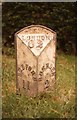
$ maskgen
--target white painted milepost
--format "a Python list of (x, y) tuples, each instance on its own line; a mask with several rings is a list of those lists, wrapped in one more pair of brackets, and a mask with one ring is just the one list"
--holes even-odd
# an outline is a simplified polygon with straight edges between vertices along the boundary
[(18, 93), (22, 93), (21, 94), (25, 93), (27, 95), (34, 96), (40, 93), (53, 90), (55, 82), (55, 64), (56, 46), (56, 33), (52, 30), (44, 26), (38, 25), (32, 25), (27, 27), (26, 27), (22, 29), (15, 34), (15, 38), (16, 54), (16, 67), (17, 89)]

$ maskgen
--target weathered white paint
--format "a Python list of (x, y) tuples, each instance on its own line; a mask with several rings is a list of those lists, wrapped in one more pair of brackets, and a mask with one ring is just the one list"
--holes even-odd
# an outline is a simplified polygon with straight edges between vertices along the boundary
[(39, 25), (34, 25), (32, 26), (31, 26), (24, 28), (16, 33), (15, 36), (16, 40), (16, 49), (17, 57), (16, 55), (17, 67), (17, 88), (21, 93), (26, 92), (24, 93), (33, 96), (37, 94), (37, 93), (44, 92), (50, 90), (52, 90), (54, 86), (55, 80), (55, 60), (56, 42), (56, 33), (50, 29), (46, 27)]

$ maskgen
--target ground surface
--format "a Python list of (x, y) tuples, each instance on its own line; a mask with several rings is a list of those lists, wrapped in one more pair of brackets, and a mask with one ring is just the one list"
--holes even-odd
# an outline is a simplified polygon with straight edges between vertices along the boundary
[(3, 118), (23, 118), (59, 118), (66, 118), (64, 117), (70, 118), (74, 118), (75, 116), (75, 58), (74, 56), (64, 55), (57, 55), (56, 59), (56, 85), (55, 90), (53, 93), (49, 94), (49, 93), (37, 96), (36, 98), (29, 98), (25, 96), (22, 96), (16, 95), (16, 84), (15, 67), (15, 59), (10, 56), (9, 57), (4, 55), (3, 58), (3, 68), (2, 75), (3, 73), (2, 82), (3, 88), (2, 92), (3, 106), (3, 114), (2, 112)]

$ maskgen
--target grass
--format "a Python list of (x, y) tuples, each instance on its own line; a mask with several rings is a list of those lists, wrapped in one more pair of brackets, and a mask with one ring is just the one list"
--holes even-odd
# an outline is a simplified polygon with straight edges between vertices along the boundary
[(16, 95), (16, 74), (15, 70), (16, 68), (15, 63), (15, 59), (10, 56), (7, 56), (3, 55), (3, 68), (2, 75), (3, 73), (2, 82), (3, 87), (2, 91), (3, 107), (2, 114), (3, 118), (74, 118), (75, 116), (75, 58), (74, 56), (64, 55), (57, 55), (56, 64), (56, 87), (54, 91), (50, 93), (47, 93), (39, 95), (38, 96), (33, 98), (22, 95)]

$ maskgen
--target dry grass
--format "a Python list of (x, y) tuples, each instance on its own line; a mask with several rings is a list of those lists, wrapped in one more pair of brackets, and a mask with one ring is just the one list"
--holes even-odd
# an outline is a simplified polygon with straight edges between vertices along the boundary
[(3, 88), (2, 92), (3, 102), (3, 118), (45, 118), (74, 118), (75, 116), (75, 58), (74, 56), (58, 55), (57, 54), (56, 69), (56, 88), (54, 92), (50, 94), (50, 93), (45, 94), (37, 96), (38, 97), (33, 98), (29, 98), (25, 96), (21, 95), (22, 96), (16, 95), (16, 85), (15, 68), (15, 59), (11, 57), (5, 56), (3, 56), (3, 77), (2, 82)]

